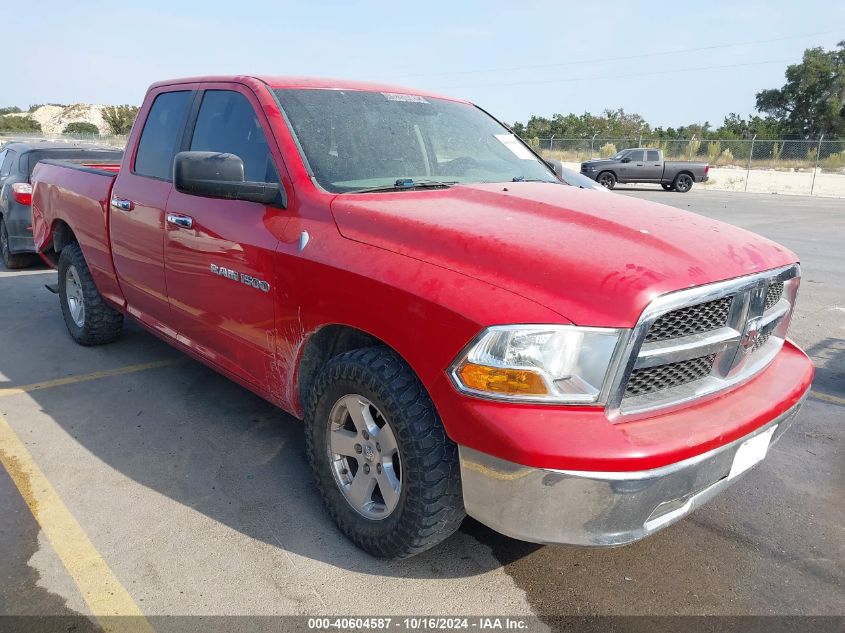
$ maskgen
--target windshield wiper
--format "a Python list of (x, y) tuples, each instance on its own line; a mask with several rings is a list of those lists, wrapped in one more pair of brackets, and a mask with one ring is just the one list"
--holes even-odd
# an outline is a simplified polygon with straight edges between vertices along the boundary
[(448, 182), (432, 180), (416, 180), (409, 178), (397, 179), (393, 184), (389, 184), (353, 190), (347, 193), (362, 193), (388, 191), (398, 191), (431, 188), (447, 188), (457, 183), (454, 181), (448, 181)]
[(512, 182), (540, 182), (549, 183), (553, 184), (560, 181), (540, 179), (542, 178), (526, 178), (522, 176), (516, 176), (512, 178)]

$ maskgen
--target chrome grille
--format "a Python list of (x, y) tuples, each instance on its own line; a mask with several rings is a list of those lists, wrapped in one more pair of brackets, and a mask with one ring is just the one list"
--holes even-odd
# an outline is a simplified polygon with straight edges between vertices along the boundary
[(776, 305), (779, 301), (783, 293), (784, 287), (783, 282), (776, 282), (769, 285), (766, 296), (764, 307), (765, 310), (768, 310)]
[(607, 404), (609, 418), (614, 418), (675, 405), (714, 393), (745, 380), (765, 368), (780, 350), (785, 338), (800, 278), (800, 266), (796, 265), (659, 296), (644, 311), (619, 356), (616, 372), (608, 387)]
[(725, 325), (732, 302), (732, 296), (674, 310), (658, 318), (649, 329), (645, 341), (646, 343), (671, 339), (717, 329)]
[(712, 354), (707, 356), (671, 363), (654, 367), (634, 370), (626, 386), (625, 395), (627, 397), (660, 391), (697, 380), (710, 374), (716, 354)]
[(775, 321), (760, 329), (754, 342), (752, 348), (752, 353), (757, 351), (765, 345), (778, 324), (779, 322)]

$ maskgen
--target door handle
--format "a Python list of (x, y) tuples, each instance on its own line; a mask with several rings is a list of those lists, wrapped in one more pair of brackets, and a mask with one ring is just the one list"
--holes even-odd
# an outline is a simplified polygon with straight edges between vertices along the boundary
[(166, 219), (167, 223), (181, 227), (186, 228), (192, 228), (193, 224), (193, 218), (182, 214), (174, 213), (166, 213)]
[(131, 211), (134, 207), (134, 202), (131, 200), (114, 196), (111, 199), (110, 203), (113, 208), (119, 209), (125, 211)]

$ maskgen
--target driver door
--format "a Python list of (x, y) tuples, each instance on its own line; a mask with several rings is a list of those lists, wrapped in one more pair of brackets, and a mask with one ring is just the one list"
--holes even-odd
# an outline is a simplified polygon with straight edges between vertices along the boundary
[[(288, 220), (281, 210), (254, 202), (203, 197), (174, 190), (168, 200), (166, 212), (165, 272), (171, 309), (180, 341), (224, 369), (260, 387), (270, 385), (274, 340), (274, 289), (270, 286), (278, 241), (271, 229)], [(278, 171), (268, 146), (265, 120), (248, 90), (239, 91), (228, 84), (225, 89), (204, 89), (198, 94), (199, 104), (188, 150), (226, 152), (239, 156), (243, 161), (246, 180), (279, 183)]]
[(631, 150), (624, 158), (619, 170), (620, 175), (619, 182), (636, 182), (641, 177), (644, 164), (644, 150)]

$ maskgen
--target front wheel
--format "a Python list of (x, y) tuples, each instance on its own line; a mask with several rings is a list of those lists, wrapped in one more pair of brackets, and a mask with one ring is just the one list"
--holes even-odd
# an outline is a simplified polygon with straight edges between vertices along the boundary
[(682, 173), (677, 176), (676, 177), (673, 183), (673, 187), (675, 191), (682, 193), (687, 193), (692, 187), (694, 182), (692, 178), (689, 174)]
[(89, 346), (105, 344), (113, 341), (121, 335), (123, 321), (123, 315), (107, 305), (97, 289), (81, 250), (78, 244), (70, 244), (61, 251), (58, 264), (59, 284), (59, 296), (64, 320), (71, 337), (79, 344)]
[(384, 347), (371, 347), (344, 353), (334, 358), (322, 369), (311, 390), (305, 416), (306, 450), (317, 485), (330, 516), (349, 539), (372, 555), (383, 558), (405, 558), (429, 549), (456, 531), (464, 517), (457, 446), (448, 438), (430, 399), (416, 375), (394, 352)]
[(616, 178), (612, 172), (603, 172), (597, 177), (597, 182), (602, 186), (610, 190), (614, 189), (616, 182)]

